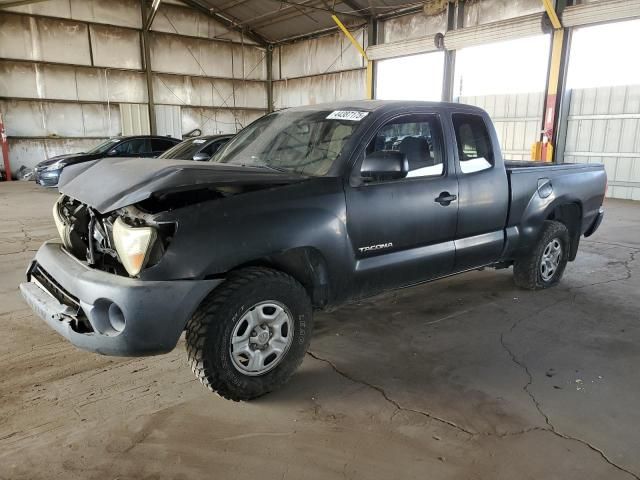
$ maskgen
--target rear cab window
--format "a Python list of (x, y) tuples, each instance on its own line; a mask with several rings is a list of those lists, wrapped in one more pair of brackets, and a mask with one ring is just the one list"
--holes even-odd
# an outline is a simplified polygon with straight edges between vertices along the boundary
[(458, 153), (458, 159), (461, 173), (467, 174), (485, 170), (492, 168), (494, 164), (494, 157), (491, 138), (483, 117), (479, 115), (471, 114), (462, 114), (454, 113), (452, 117)]

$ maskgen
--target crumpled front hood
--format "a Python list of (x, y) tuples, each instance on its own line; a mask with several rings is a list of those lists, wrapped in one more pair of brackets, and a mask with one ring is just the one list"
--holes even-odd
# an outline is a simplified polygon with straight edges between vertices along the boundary
[(265, 168), (247, 167), (225, 164), (168, 159), (130, 158), (111, 158), (64, 168), (59, 184), (60, 192), (93, 207), (102, 214), (137, 203), (158, 194), (219, 186), (248, 185), (283, 185), (305, 180), (307, 177), (279, 172)]

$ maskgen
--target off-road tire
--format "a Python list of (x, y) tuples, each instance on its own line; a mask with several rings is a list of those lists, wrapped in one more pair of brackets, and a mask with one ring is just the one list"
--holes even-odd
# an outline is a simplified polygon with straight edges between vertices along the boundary
[[(280, 271), (259, 267), (250, 267), (230, 273), (225, 281), (203, 302), (186, 325), (186, 344), (188, 357), (192, 370), (201, 383), (210, 390), (229, 400), (239, 401), (257, 398), (282, 386), (300, 365), (309, 345), (313, 326), (311, 302), (303, 286), (292, 277)], [(242, 373), (234, 366), (230, 352), (231, 333), (236, 323), (248, 309), (262, 301), (277, 301), (288, 309), (292, 316), (294, 337), (290, 346), (277, 366), (260, 376), (250, 376)]]
[[(558, 284), (562, 277), (567, 264), (570, 246), (569, 233), (566, 227), (563, 223), (556, 221), (545, 221), (543, 227), (542, 233), (538, 241), (534, 246), (531, 251), (517, 259), (514, 264), (514, 281), (517, 286), (525, 289), (536, 290), (552, 287)], [(562, 249), (562, 253), (559, 265), (552, 277), (548, 280), (544, 280), (540, 271), (540, 264), (545, 247), (555, 238), (559, 239)]]

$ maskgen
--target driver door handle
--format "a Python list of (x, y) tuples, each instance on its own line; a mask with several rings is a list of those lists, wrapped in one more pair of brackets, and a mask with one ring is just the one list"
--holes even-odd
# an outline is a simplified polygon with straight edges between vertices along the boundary
[(452, 202), (456, 200), (457, 200), (457, 196), (445, 191), (440, 194), (435, 200), (435, 202), (439, 203), (443, 206), (448, 206)]

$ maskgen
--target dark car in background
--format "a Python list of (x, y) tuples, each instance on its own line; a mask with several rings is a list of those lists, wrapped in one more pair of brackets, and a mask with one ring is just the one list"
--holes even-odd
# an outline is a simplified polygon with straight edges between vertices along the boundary
[(149, 136), (126, 136), (109, 138), (87, 152), (83, 152), (56, 156), (37, 164), (34, 170), (34, 179), (37, 184), (48, 187), (57, 187), (61, 172), (67, 166), (108, 157), (156, 157), (181, 142), (173, 137)]
[(211, 159), (216, 152), (234, 136), (230, 134), (219, 134), (221, 135), (200, 136), (187, 139), (163, 153), (159, 158), (203, 161), (207, 161)]

